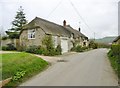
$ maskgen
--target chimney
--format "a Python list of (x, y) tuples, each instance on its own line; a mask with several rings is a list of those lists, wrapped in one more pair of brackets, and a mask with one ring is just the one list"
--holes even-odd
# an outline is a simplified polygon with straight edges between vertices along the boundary
[(79, 31), (80, 33), (81, 29), (79, 26)]
[(63, 21), (63, 26), (66, 27), (66, 20)]

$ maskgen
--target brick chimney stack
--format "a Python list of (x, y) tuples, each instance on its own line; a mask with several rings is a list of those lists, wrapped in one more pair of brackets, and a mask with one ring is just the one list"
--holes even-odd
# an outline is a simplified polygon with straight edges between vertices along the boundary
[(66, 27), (66, 20), (63, 21), (63, 26)]
[(81, 28), (79, 26), (79, 32), (81, 32)]

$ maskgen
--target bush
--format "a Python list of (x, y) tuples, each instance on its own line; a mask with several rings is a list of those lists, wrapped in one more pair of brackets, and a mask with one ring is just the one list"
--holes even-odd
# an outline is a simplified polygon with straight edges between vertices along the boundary
[(120, 45), (112, 45), (111, 48), (112, 51), (114, 56), (120, 56)]
[(37, 49), (37, 46), (33, 45), (34, 46), (30, 46), (26, 48), (26, 52), (31, 53), (35, 53)]
[(2, 46), (2, 50), (6, 50), (4, 51), (8, 50), (7, 46)]
[(79, 52), (83, 52), (83, 50), (81, 46), (79, 44), (78, 46), (71, 48), (71, 51)]
[(13, 44), (7, 44), (7, 46), (2, 46), (2, 50), (17, 50), (14, 46)]
[(48, 50), (45, 48), (44, 47), (43, 53), (45, 56), (49, 56), (60, 55), (62, 54), (62, 49), (60, 45), (59, 45), (55, 48), (53, 48)]
[(25, 51), (29, 53), (40, 54), (42, 54), (48, 56), (61, 55), (62, 50), (60, 45), (58, 45), (55, 49), (53, 44), (52, 37), (50, 36), (45, 36), (45, 37), (42, 41), (42, 43), (44, 47), (39, 46), (35, 46), (35, 45), (27, 47), (27, 49)]
[(13, 44), (7, 44), (8, 51), (9, 50), (17, 50)]
[(76, 51), (76, 47), (72, 47), (71, 50), (72, 51)]
[(56, 55), (55, 49), (54, 48), (48, 49), (45, 48), (43, 54), (47, 56), (52, 56)]
[(7, 36), (3, 36), (2, 39), (3, 40), (7, 40), (9, 38)]
[(98, 44), (93, 41), (90, 41), (89, 46), (89, 48), (96, 49), (98, 48)]
[(20, 46), (16, 48), (18, 49), (16, 50), (21, 51), (26, 51), (25, 47), (21, 46)]
[(43, 54), (43, 48), (41, 46), (37, 46), (33, 45), (34, 46), (29, 46), (26, 50), (26, 52), (30, 53), (39, 54)]
[(48, 56), (53, 56), (51, 55), (50, 55), (49, 51), (45, 48), (43, 52), (43, 55)]
[(57, 55), (61, 55), (62, 54), (62, 50), (61, 45), (58, 45), (55, 50), (56, 54)]
[(52, 36), (48, 35), (50, 36), (45, 36), (43, 40), (42, 39), (42, 43), (45, 47), (44, 55), (51, 56), (57, 55), (56, 54), (54, 46), (52, 39)]
[(61, 55), (62, 50), (60, 45), (59, 44), (56, 48), (52, 48), (50, 49), (49, 47), (49, 49), (39, 46), (34, 46), (36, 45), (32, 46), (29, 46), (28, 49), (27, 47), (25, 51), (29, 53), (40, 54), (41, 55), (42, 54), (46, 56), (52, 56), (57, 55)]
[(25, 75), (26, 71), (20, 71), (16, 72), (16, 74), (12, 77), (12, 81), (17, 81), (23, 77)]
[(112, 66), (115, 70), (118, 75), (118, 76), (120, 80), (120, 45), (113, 45), (112, 44), (111, 49), (108, 53), (108, 56), (110, 60)]
[(89, 48), (87, 47), (82, 47), (82, 50), (87, 50)]
[(76, 52), (82, 52), (83, 51), (81, 46), (79, 44), (76, 48)]
[(95, 49), (99, 48), (98, 47), (97, 43), (95, 43), (92, 48)]

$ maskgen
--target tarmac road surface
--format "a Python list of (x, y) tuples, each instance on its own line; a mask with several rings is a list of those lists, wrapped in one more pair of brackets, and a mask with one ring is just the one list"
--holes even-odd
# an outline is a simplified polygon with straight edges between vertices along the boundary
[(106, 49), (97, 49), (93, 50), (86, 52), (74, 54), (62, 57), (63, 61), (62, 62), (60, 61), (51, 66), (46, 70), (43, 72), (33, 77), (27, 81), (21, 84), (20, 86), (117, 86), (118, 84), (118, 80), (117, 76), (114, 72), (111, 66), (108, 57), (107, 59), (107, 54), (108, 50)]

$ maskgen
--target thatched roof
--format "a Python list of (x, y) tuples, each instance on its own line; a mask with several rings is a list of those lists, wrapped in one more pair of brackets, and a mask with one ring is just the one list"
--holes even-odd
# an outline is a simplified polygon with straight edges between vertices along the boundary
[(87, 37), (79, 31), (74, 29), (69, 25), (67, 25), (66, 28), (67, 30), (74, 34), (74, 38), (81, 37), (83, 37), (87, 39), (89, 38)]
[(47, 34), (55, 35), (64, 36), (71, 37), (71, 33), (72, 35), (73, 33), (75, 38), (79, 37), (83, 36), (81, 37), (87, 38), (85, 35), (78, 31), (74, 29), (70, 26), (69, 25), (65, 27), (52, 22), (46, 20), (38, 17), (37, 17), (34, 19), (26, 25), (24, 26), (22, 31), (20, 32), (22, 33), (23, 30), (28, 29), (36, 28), (40, 28)]
[(67, 30), (65, 30), (67, 29), (62, 26), (49, 21), (36, 17), (35, 19), (34, 19), (29, 23), (25, 26), (24, 26), (23, 30), (26, 29), (36, 28), (39, 27), (40, 28), (47, 34), (55, 35), (64, 36), (70, 37), (70, 32)]

